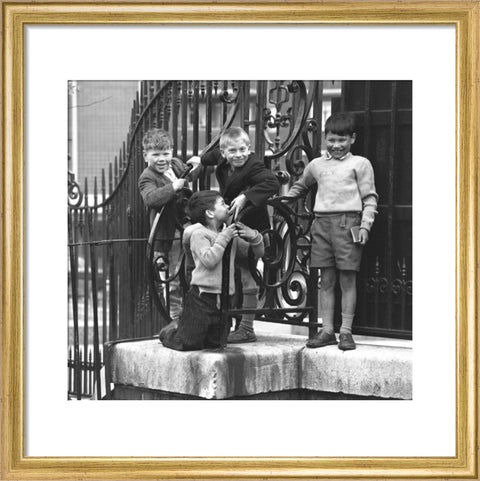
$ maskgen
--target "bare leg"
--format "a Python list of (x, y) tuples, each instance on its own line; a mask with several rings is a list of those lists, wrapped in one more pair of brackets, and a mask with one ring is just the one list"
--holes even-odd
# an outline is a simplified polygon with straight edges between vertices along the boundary
[(353, 320), (354, 317), (357, 299), (356, 280), (356, 272), (349, 270), (341, 270), (339, 275), (341, 291), (342, 291), (342, 323), (340, 331), (341, 332), (351, 333)]
[(330, 334), (334, 334), (334, 317), (335, 295), (335, 287), (337, 279), (336, 267), (327, 267), (325, 268), (321, 268), (321, 286), (319, 292), (321, 315), (323, 323), (323, 330)]

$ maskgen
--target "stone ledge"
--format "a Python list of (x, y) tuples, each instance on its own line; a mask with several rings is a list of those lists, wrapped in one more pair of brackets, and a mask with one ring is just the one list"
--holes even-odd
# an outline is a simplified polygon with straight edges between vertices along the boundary
[(301, 387), (309, 390), (332, 392), (340, 392), (353, 395), (372, 396), (384, 398), (405, 399), (412, 399), (412, 350), (408, 348), (364, 344), (357, 339), (357, 349), (352, 351), (341, 351), (335, 346), (329, 346), (318, 349), (303, 349), (301, 356)]
[(300, 382), (298, 378), (299, 364), (299, 354), (305, 343), (305, 338), (298, 336), (266, 336), (258, 335), (258, 342), (234, 346), (229, 345), (225, 351), (219, 352), (205, 350), (201, 351), (179, 352), (163, 347), (157, 339), (113, 345), (110, 353), (111, 379), (113, 383), (201, 397), (209, 399), (222, 399), (238, 396), (246, 396), (266, 392), (296, 389)]
[(381, 338), (366, 338), (356, 335), (357, 351), (342, 352), (335, 345), (317, 349), (305, 349), (305, 337), (292, 335), (257, 334), (258, 339), (256, 343), (229, 345), (224, 352), (208, 351), (177, 352), (163, 347), (157, 339), (121, 343), (112, 345), (109, 353), (110, 379), (114, 384), (208, 399), (223, 399), (254, 396), (260, 394), (300, 389), (313, 391), (343, 393), (347, 395), (402, 399), (412, 399), (412, 361), (410, 341), (395, 341), (387, 347)]

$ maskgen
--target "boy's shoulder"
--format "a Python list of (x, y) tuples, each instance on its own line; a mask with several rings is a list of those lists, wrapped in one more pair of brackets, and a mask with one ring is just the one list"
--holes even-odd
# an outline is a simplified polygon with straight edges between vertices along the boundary
[(139, 177), (139, 179), (142, 179), (146, 177), (154, 178), (158, 176), (159, 174), (157, 173), (152, 169), (148, 166), (146, 166), (142, 172)]
[(363, 156), (351, 154), (350, 158), (351, 162), (359, 164), (371, 164), (370, 160), (367, 158)]

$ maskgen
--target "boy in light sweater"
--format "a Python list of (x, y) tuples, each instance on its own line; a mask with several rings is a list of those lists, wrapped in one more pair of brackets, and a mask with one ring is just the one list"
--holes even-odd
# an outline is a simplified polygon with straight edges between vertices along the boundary
[[(338, 347), (342, 350), (351, 350), (356, 348), (352, 335), (352, 327), (356, 304), (356, 276), (359, 271), (363, 246), (368, 242), (369, 234), (377, 209), (378, 196), (375, 189), (373, 167), (367, 158), (354, 155), (350, 152), (356, 138), (353, 114), (348, 113), (337, 113), (328, 118), (325, 125), (326, 154), (314, 160), (308, 164), (302, 176), (288, 191), (286, 197), (299, 197), (306, 194), (314, 182), (318, 184), (314, 208), (315, 219), (311, 229), (312, 241), (311, 266), (321, 268), (321, 285), (319, 295), (323, 327), (315, 337), (307, 341), (307, 347), (317, 348), (338, 343), (334, 331), (335, 287), (338, 273), (342, 295), (342, 320)], [(358, 229), (358, 242), (354, 241), (351, 228)]]
[(233, 241), (230, 258), (229, 296), (233, 295), (235, 287), (234, 278), (234, 265), (236, 257), (247, 258), (250, 245), (256, 258), (263, 256), (264, 252), (263, 238), (257, 231), (239, 222), (223, 228), (228, 218), (228, 207), (217, 191), (201, 191), (193, 194), (188, 203), (187, 210), (193, 224), (185, 229), (183, 241), (187, 259), (187, 265), (193, 261), (194, 267), (191, 274), (190, 289), (186, 297), (182, 314), (178, 326), (170, 325), (160, 331), (160, 340), (164, 346), (180, 351), (223, 348), (226, 343), (230, 325), (223, 320), (220, 304), (222, 277), (222, 262), (226, 248), (232, 239)]

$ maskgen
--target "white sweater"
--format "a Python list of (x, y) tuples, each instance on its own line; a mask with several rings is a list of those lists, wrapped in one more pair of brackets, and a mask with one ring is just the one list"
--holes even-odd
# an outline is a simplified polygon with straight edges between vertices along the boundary
[(355, 211), (362, 212), (362, 218), (361, 227), (370, 230), (377, 212), (377, 206), (378, 196), (375, 188), (373, 167), (368, 159), (349, 153), (338, 161), (326, 155), (314, 159), (307, 166), (302, 176), (290, 189), (286, 195), (290, 197), (299, 197), (306, 193), (315, 181), (318, 185), (314, 208), (314, 212), (318, 214)]

